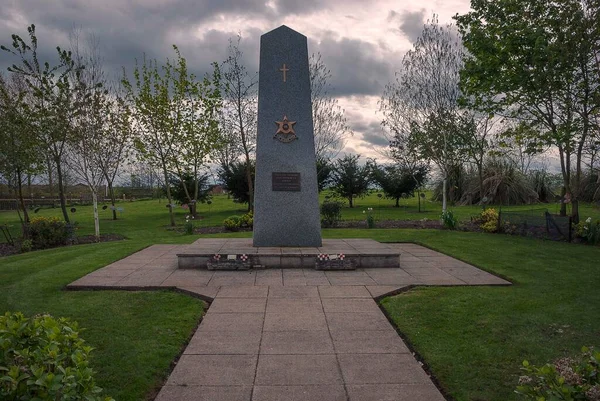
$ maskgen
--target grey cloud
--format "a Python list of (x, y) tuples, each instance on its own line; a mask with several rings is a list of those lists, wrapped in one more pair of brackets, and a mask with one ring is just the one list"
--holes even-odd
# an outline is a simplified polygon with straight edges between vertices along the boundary
[(399, 31), (408, 38), (411, 42), (415, 42), (421, 34), (422, 32), (425, 21), (425, 16), (426, 10), (422, 9), (414, 12), (406, 11), (399, 13), (393, 10), (389, 12), (387, 20), (391, 23), (399, 23)]
[[(199, 40), (193, 33), (207, 19), (219, 13), (243, 14), (262, 13), (263, 18), (270, 13), (263, 0), (251, 0), (239, 1), (229, 0), (196, 2), (192, 0), (173, 0), (169, 2), (144, 2), (140, 4), (126, 3), (114, 0), (105, 0), (101, 2), (91, 2), (79, 0), (61, 0), (45, 7), (30, 0), (14, 2), (12, 7), (3, 8), (2, 15), (14, 22), (20, 19), (35, 22), (41, 60), (56, 59), (55, 46), (68, 47), (68, 36), (74, 27), (80, 27), (85, 32), (93, 33), (98, 40), (105, 67), (109, 76), (120, 77), (123, 67), (131, 74), (135, 59), (140, 60), (144, 57), (161, 60), (175, 57), (171, 44), (177, 44), (193, 72), (200, 76), (211, 69), (211, 62), (222, 62), (226, 57), (229, 38), (236, 38), (237, 32), (210, 30)], [(244, 52), (244, 62), (251, 73), (258, 69), (258, 39), (260, 31), (249, 29), (239, 46)], [(17, 33), (24, 38), (28, 35), (25, 26), (14, 32), (5, 23), (0, 28), (0, 44), (11, 45), (11, 33)], [(18, 60), (5, 52), (0, 52), (0, 66), (2, 70)]]
[(381, 95), (384, 86), (393, 78), (395, 64), (400, 62), (400, 58), (387, 58), (383, 55), (379, 45), (355, 39), (344, 38), (338, 39), (332, 35), (328, 35), (318, 43), (310, 41), (308, 50), (313, 53), (320, 52), (324, 62), (331, 73), (332, 94), (336, 96), (361, 95)]

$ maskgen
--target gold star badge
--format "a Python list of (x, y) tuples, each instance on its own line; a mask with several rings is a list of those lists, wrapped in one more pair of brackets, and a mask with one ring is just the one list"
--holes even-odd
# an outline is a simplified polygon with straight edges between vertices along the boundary
[(295, 131), (294, 130), (293, 125), (296, 124), (296, 121), (289, 121), (287, 117), (287, 116), (284, 115), (284, 117), (282, 121), (277, 121), (274, 123), (278, 125), (278, 129), (275, 135), (280, 134), (284, 134), (286, 135), (291, 134), (295, 135)]

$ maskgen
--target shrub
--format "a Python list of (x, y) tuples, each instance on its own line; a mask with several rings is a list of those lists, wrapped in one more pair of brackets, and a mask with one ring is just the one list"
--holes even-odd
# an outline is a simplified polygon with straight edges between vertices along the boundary
[(575, 234), (589, 244), (593, 245), (600, 244), (600, 219), (594, 222), (590, 216), (584, 221), (580, 221), (575, 227)]
[(497, 211), (493, 208), (489, 208), (482, 211), (479, 217), (481, 223), (480, 226), (484, 231), (490, 233), (494, 233), (498, 231), (498, 225), (499, 215)]
[(242, 218), (240, 216), (234, 215), (224, 220), (223, 224), (226, 230), (233, 231), (238, 231), (241, 227)]
[(252, 228), (253, 226), (253, 214), (252, 212), (248, 212), (241, 217), (241, 227)]
[(343, 206), (343, 202), (332, 200), (326, 200), (321, 206), (321, 222), (324, 227), (335, 227), (341, 220), (341, 211)]
[(443, 227), (449, 229), (453, 230), (457, 228), (458, 224), (458, 222), (452, 211), (448, 210), (447, 211), (442, 213), (441, 216), (440, 220), (442, 224)]
[(598, 374), (600, 358), (600, 353), (584, 347), (581, 354), (577, 359), (569, 358), (560, 358), (553, 363), (538, 367), (532, 366), (526, 361), (522, 362), (525, 375), (520, 377), (516, 392), (527, 399), (536, 400), (586, 400), (595, 401), (600, 400), (600, 378)]
[(33, 249), (33, 245), (31, 240), (29, 239), (23, 239), (21, 242), (20, 247), (20, 251), (23, 253), (29, 252)]
[(187, 217), (186, 215), (186, 220), (184, 226), (184, 231), (186, 235), (193, 235), (195, 226), (194, 223), (194, 216), (192, 215), (188, 215)]
[(370, 230), (371, 229), (375, 227), (375, 219), (373, 213), (373, 209), (371, 208), (369, 208), (365, 211), (363, 211), (363, 214), (366, 214), (366, 218), (367, 226)]
[(88, 401), (111, 400), (100, 396), (101, 389), (95, 385), (88, 359), (91, 349), (79, 336), (77, 324), (64, 318), (55, 319), (48, 315), (40, 315), (27, 319), (22, 313), (7, 313), (0, 317), (0, 399), (19, 400), (84, 400)]
[(63, 221), (55, 217), (35, 217), (29, 222), (28, 230), (29, 236), (32, 242), (33, 248), (38, 249), (43, 249), (67, 244), (69, 240), (73, 235), (73, 227), (67, 224)]

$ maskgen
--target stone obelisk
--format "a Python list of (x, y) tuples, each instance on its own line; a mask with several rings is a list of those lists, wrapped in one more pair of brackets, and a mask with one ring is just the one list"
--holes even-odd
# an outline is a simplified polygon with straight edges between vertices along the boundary
[(253, 245), (259, 247), (317, 247), (322, 246), (315, 156), (307, 40), (305, 36), (285, 26), (282, 26), (261, 36), (258, 105), (258, 124), (256, 158), (256, 173), (253, 238)]

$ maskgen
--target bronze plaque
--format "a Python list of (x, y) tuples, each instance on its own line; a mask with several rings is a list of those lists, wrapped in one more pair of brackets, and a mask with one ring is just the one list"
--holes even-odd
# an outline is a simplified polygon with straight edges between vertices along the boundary
[(272, 191), (301, 192), (301, 178), (300, 173), (280, 172), (272, 172)]

